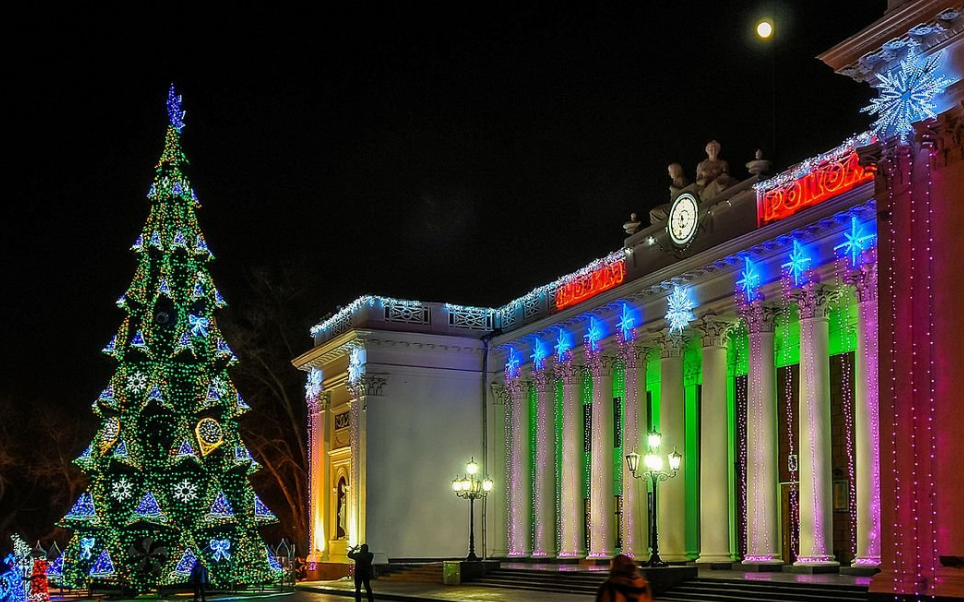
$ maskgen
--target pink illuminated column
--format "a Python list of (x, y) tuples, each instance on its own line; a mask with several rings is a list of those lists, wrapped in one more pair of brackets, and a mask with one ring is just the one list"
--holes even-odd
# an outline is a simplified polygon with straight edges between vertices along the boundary
[[(625, 397), (624, 402), (625, 424), (623, 430), (623, 454), (632, 452), (641, 453), (640, 442), (644, 440), (641, 435), (640, 412), (645, 417), (646, 407), (646, 349), (638, 350), (634, 341), (619, 339), (619, 356), (625, 365)], [(648, 541), (647, 523), (648, 511), (646, 480), (635, 479), (624, 463), (622, 507), (623, 525), (621, 553), (630, 557), (646, 558)]]
[(602, 358), (598, 349), (592, 349), (592, 343), (587, 343), (586, 348), (587, 368), (591, 371), (593, 385), (591, 434), (592, 442), (590, 493), (590, 548), (588, 556), (595, 558), (609, 558), (615, 554), (614, 479), (614, 443), (612, 363)]
[(707, 315), (695, 326), (702, 338), (702, 398), (700, 416), (700, 552), (696, 563), (730, 563), (733, 559), (730, 549), (729, 526), (729, 484), (727, 434), (727, 339), (732, 328), (732, 322), (716, 315)]
[(880, 460), (878, 384), (878, 353), (877, 266), (875, 262), (865, 264), (848, 279), (855, 287), (858, 298), (858, 320), (857, 347), (855, 355), (855, 399), (854, 418), (855, 422), (856, 498), (856, 546), (855, 565), (876, 566), (880, 565)]
[(559, 418), (561, 422), (561, 480), (558, 485), (560, 510), (559, 531), (559, 545), (558, 558), (582, 558), (586, 556), (584, 531), (582, 491), (583, 414), (579, 389), (582, 377), (582, 369), (574, 365), (571, 352), (566, 351), (560, 361), (555, 362), (554, 370), (563, 387), (562, 413)]
[(556, 553), (556, 472), (555, 379), (550, 369), (544, 367), (533, 371), (533, 379), (537, 392), (536, 437), (534, 487), (535, 522), (534, 527), (534, 543), (532, 557), (554, 557)]
[(800, 397), (799, 430), (800, 435), (799, 470), (800, 551), (795, 565), (837, 565), (833, 553), (831, 440), (830, 382), (829, 367), (829, 289), (823, 285), (811, 282), (803, 285), (798, 301), (800, 313)]
[[(685, 343), (681, 335), (666, 333), (660, 338), (661, 352), (661, 375), (659, 409), (660, 421), (659, 427), (662, 437), (660, 452), (663, 456), (674, 451), (681, 453), (685, 450), (683, 355)], [(691, 560), (686, 552), (685, 532), (685, 473), (688, 469), (685, 455), (676, 477), (661, 483), (658, 488), (658, 532), (661, 557), (665, 562), (685, 562)]]
[(307, 560), (310, 564), (322, 561), (326, 550), (327, 539), (325, 525), (327, 498), (326, 494), (327, 484), (325, 471), (327, 458), (326, 427), (326, 417), (330, 404), (330, 393), (322, 389), (322, 371), (314, 368), (310, 372), (306, 392), (306, 400), (308, 412), (309, 503), (309, 554)]
[(748, 325), (749, 339), (747, 425), (746, 507), (747, 511), (746, 538), (747, 551), (743, 564), (783, 564), (779, 548), (780, 526), (777, 515), (778, 470), (774, 338), (774, 310), (757, 301), (747, 308), (744, 318)]
[(506, 377), (508, 426), (507, 483), (508, 491), (507, 502), (506, 527), (509, 557), (529, 556), (531, 552), (530, 523), (530, 512), (532, 500), (532, 493), (529, 466), (529, 405), (527, 393), (527, 383), (523, 381), (517, 370), (515, 374), (510, 374), (508, 367)]

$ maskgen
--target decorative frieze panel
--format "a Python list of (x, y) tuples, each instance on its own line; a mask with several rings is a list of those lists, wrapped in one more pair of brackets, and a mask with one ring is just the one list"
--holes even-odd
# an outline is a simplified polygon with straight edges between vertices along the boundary
[(449, 326), (455, 328), (460, 328), (472, 330), (491, 331), (494, 326), (494, 311), (487, 308), (463, 307), (456, 308), (451, 306), (448, 308)]

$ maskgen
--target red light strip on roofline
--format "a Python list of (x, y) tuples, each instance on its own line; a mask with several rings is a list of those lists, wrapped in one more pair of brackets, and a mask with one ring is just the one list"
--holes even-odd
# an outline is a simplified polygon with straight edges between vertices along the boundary
[(558, 287), (555, 293), (554, 302), (555, 309), (559, 310), (575, 305), (623, 283), (625, 276), (625, 260), (621, 258), (619, 260), (605, 264), (590, 272), (576, 277)]

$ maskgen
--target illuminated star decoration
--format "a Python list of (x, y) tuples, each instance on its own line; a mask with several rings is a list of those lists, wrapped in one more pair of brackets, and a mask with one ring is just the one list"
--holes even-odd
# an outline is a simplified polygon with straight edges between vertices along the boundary
[(184, 125), (184, 118), (187, 112), (182, 109), (182, 95), (176, 94), (173, 82), (170, 87), (167, 102), (167, 109), (170, 125), (174, 127), (179, 134)]
[(745, 265), (744, 270), (740, 273), (741, 279), (737, 281), (737, 285), (740, 291), (742, 291), (744, 297), (748, 302), (753, 300), (756, 291), (760, 284), (761, 276), (757, 267), (749, 258), (745, 258)]
[(544, 361), (548, 354), (545, 343), (536, 337), (534, 340), (533, 354), (529, 357), (533, 360), (534, 369), (538, 370), (544, 368)]
[(875, 233), (865, 231), (855, 216), (851, 216), (851, 226), (850, 231), (845, 233), (846, 242), (834, 247), (834, 250), (844, 249), (844, 254), (850, 256), (850, 263), (851, 267), (857, 266), (860, 256), (863, 251), (872, 247), (872, 242), (876, 237)]
[(554, 348), (556, 351), (557, 357), (560, 362), (564, 360), (565, 353), (571, 348), (568, 335), (565, 330), (560, 328), (558, 337)]
[(590, 317), (590, 325), (586, 334), (586, 338), (590, 349), (594, 351), (598, 350), (598, 344), (602, 337), (602, 330), (599, 324), (594, 317)]
[(520, 369), (520, 359), (514, 348), (510, 348), (506, 364), (506, 376), (510, 379), (519, 375)]
[(876, 74), (878, 81), (878, 97), (870, 100), (871, 104), (860, 111), (879, 116), (872, 126), (874, 134), (882, 136), (897, 135), (902, 142), (906, 142), (909, 134), (913, 132), (913, 123), (920, 120), (936, 117), (934, 98), (942, 93), (954, 81), (936, 73), (943, 56), (943, 50), (928, 57), (920, 57), (917, 53), (916, 48), (912, 46), (898, 68), (894, 68), (884, 75)]
[(798, 286), (803, 283), (805, 274), (812, 259), (807, 254), (803, 247), (798, 240), (794, 240), (793, 245), (793, 249), (789, 257), (789, 261), (780, 266), (787, 269), (788, 274), (792, 277), (794, 286)]
[(622, 313), (617, 325), (621, 332), (624, 341), (631, 341), (633, 338), (635, 323), (635, 318), (627, 303), (623, 303), (622, 308)]
[(693, 302), (689, 297), (687, 288), (678, 285), (674, 285), (673, 291), (667, 299), (667, 310), (665, 317), (670, 326), (670, 334), (676, 333), (681, 334), (683, 330), (695, 317), (692, 311), (695, 306)]

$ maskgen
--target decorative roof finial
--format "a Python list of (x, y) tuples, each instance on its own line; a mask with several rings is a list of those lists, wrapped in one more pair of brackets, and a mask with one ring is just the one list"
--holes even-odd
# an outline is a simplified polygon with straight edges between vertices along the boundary
[(184, 125), (184, 119), (186, 112), (181, 108), (182, 96), (176, 93), (173, 82), (170, 87), (167, 102), (167, 108), (170, 125), (174, 127), (179, 134)]

